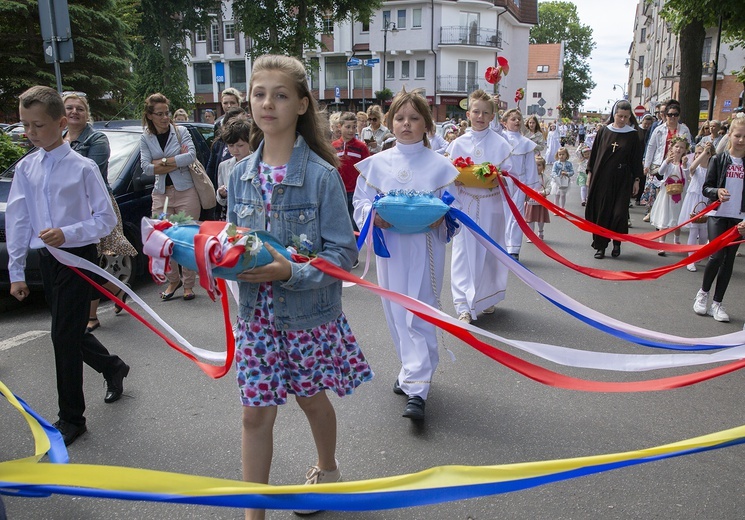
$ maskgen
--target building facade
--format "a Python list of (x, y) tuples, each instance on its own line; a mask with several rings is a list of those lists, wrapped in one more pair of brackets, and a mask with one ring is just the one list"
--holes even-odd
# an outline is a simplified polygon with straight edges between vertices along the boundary
[(561, 103), (563, 87), (564, 42), (556, 44), (529, 44), (529, 53), (527, 77), (527, 85), (524, 103), (521, 107), (526, 115), (535, 115), (542, 121), (550, 122), (558, 120), (560, 116), (558, 107)]
[[(378, 100), (376, 94), (387, 89), (394, 93), (403, 89), (420, 89), (429, 101), (437, 121), (465, 116), (466, 101), (470, 92), (478, 88), (499, 94), (502, 108), (514, 105), (515, 90), (527, 86), (529, 30), (537, 21), (537, 0), (397, 0), (385, 2), (369, 22), (325, 23), (318, 48), (306, 50), (305, 57), (311, 65), (309, 79), (313, 95), (330, 110), (362, 110), (373, 104), (387, 104)], [(251, 60), (248, 56), (252, 41), (236, 30), (230, 0), (224, 0), (222, 14), (216, 14), (211, 29), (200, 34), (192, 33), (187, 44), (192, 52), (188, 70), (190, 86), (197, 102), (196, 120), (201, 120), (204, 110), (212, 108), (220, 115), (219, 94), (224, 88), (233, 87), (245, 93), (250, 78)], [(487, 83), (483, 76), (487, 67), (495, 65), (497, 55), (509, 59), (510, 71), (496, 87)]]
[[(629, 71), (627, 92), (628, 100), (635, 106), (642, 105), (651, 112), (657, 104), (669, 98), (678, 98), (680, 82), (680, 53), (678, 36), (670, 32), (669, 24), (658, 15), (664, 4), (664, 0), (649, 1), (639, 0), (634, 31), (634, 40), (630, 46), (627, 64)], [(732, 111), (743, 103), (743, 84), (732, 74), (732, 70), (741, 70), (745, 64), (745, 52), (742, 48), (730, 49), (728, 45), (721, 45), (718, 58), (716, 87), (713, 109), (713, 119), (726, 120), (732, 115)], [(716, 48), (718, 28), (707, 28), (702, 58), (703, 70), (701, 80), (701, 90), (699, 112), (699, 120), (703, 121), (709, 119), (709, 108), (713, 84), (714, 65), (717, 61)]]

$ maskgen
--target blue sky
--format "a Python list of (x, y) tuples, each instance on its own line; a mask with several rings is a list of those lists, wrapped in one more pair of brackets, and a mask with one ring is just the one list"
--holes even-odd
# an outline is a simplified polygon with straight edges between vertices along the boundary
[(624, 65), (633, 36), (634, 22), (638, 0), (570, 0), (576, 5), (581, 24), (590, 26), (593, 30), (593, 36), (596, 46), (589, 61), (593, 79), (597, 85), (584, 105), (584, 109), (603, 111), (609, 99), (614, 100), (622, 96), (621, 89), (613, 90), (613, 84), (625, 85), (628, 78), (628, 71)]

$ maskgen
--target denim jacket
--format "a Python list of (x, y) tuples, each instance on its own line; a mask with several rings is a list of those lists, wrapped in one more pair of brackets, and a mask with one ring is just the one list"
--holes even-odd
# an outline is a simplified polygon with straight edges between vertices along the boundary
[[(271, 198), (270, 232), (285, 246), (293, 245), (293, 238), (305, 234), (311, 245), (311, 253), (349, 271), (357, 257), (355, 239), (347, 208), (345, 189), (338, 171), (310, 150), (302, 136), (298, 136), (288, 164), (286, 177), (273, 190)], [(342, 282), (306, 264), (292, 262), (292, 277), (287, 281), (272, 281), (275, 326), (280, 330), (298, 330), (311, 328), (336, 319), (342, 311), (341, 300)], [(265, 209), (258, 174), (264, 143), (262, 142), (256, 152), (235, 166), (228, 188), (228, 221), (242, 227), (262, 230), (266, 229)], [(258, 291), (259, 284), (240, 283), (239, 300), (239, 315), (247, 321), (252, 317)]]

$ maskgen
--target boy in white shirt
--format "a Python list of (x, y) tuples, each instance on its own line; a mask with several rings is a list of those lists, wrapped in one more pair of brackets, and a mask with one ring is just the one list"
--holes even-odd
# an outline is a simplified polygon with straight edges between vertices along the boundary
[(111, 355), (95, 337), (86, 331), (92, 286), (68, 267), (58, 262), (46, 247), (59, 248), (96, 264), (97, 260), (96, 243), (114, 229), (116, 218), (106, 187), (95, 162), (74, 152), (61, 137), (67, 123), (63, 101), (59, 94), (49, 87), (34, 86), (19, 96), (20, 118), (29, 140), (38, 150), (21, 160), (16, 167), (6, 210), (6, 226), (11, 294), (20, 301), (30, 295), (25, 279), (25, 261), (29, 248), (38, 249), (45, 293), (52, 315), (51, 339), (54, 347), (59, 409), (59, 419), (54, 425), (60, 432), (67, 446), (87, 430), (83, 389), (83, 361), (104, 375), (107, 385), (104, 401), (109, 404), (119, 399), (123, 392), (123, 380), (128, 374), (130, 367), (115, 355)]

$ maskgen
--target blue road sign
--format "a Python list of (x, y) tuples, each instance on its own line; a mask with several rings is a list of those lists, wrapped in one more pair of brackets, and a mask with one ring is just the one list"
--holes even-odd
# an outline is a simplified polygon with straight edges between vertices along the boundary
[(366, 59), (365, 61), (365, 65), (371, 66), (375, 64), (380, 63), (380, 59), (378, 58), (373, 58), (371, 59)]
[(361, 60), (357, 58), (352, 57), (350, 57), (346, 64), (348, 67), (352, 67), (361, 65)]
[(225, 66), (223, 62), (216, 62), (215, 65), (215, 76), (216, 82), (220, 83), (224, 83), (225, 81)]

